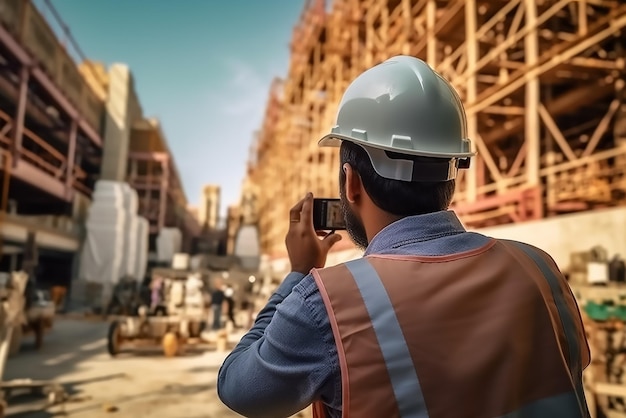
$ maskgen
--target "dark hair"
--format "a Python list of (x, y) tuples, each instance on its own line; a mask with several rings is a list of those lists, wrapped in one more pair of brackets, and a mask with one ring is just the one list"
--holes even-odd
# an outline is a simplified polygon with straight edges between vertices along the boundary
[[(439, 182), (411, 182), (388, 179), (381, 176), (376, 172), (366, 151), (360, 146), (348, 141), (342, 141), (340, 150), (341, 166), (345, 163), (349, 163), (353, 169), (359, 174), (364, 188), (376, 206), (389, 213), (398, 216), (411, 216), (447, 210), (452, 200), (455, 189), (455, 179)], [(343, 193), (346, 178), (343, 170), (340, 166), (340, 179), (341, 193)], [(401, 156), (405, 159), (411, 159), (417, 162), (424, 157)]]

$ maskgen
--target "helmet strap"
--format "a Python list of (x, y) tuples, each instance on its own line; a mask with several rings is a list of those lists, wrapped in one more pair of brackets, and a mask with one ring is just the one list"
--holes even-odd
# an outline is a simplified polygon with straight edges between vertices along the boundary
[(441, 182), (451, 180), (456, 178), (460, 165), (468, 165), (469, 157), (467, 162), (456, 158), (443, 158), (416, 156), (396, 153), (391, 153), (382, 149), (365, 146), (358, 144), (365, 150), (369, 156), (374, 169), (382, 177), (394, 180), (410, 182)]

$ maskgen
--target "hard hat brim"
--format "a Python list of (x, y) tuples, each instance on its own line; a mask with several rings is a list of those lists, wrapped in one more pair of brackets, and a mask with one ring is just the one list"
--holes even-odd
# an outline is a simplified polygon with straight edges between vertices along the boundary
[(339, 147), (341, 144), (342, 139), (338, 138), (338, 135), (334, 134), (330, 134), (323, 137), (323, 138), (318, 141), (318, 146), (323, 147)]
[(334, 133), (326, 135), (318, 141), (318, 146), (323, 147), (339, 147), (342, 141), (344, 140), (365, 146), (402, 154), (426, 157), (439, 158), (468, 158), (476, 156), (476, 152), (442, 153), (414, 150), (401, 150), (394, 148), (365, 141), (348, 136)]

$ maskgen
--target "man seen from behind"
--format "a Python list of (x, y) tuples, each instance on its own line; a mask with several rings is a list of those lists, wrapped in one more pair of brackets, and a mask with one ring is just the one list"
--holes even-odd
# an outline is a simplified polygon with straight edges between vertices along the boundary
[(561, 272), (547, 253), (524, 243), (499, 240), (465, 230), (455, 213), (449, 210), (459, 170), (468, 168), (472, 154), (462, 102), (452, 86), (420, 59), (398, 55), (360, 74), (347, 89), (339, 106), (336, 126), (319, 143), (323, 146), (340, 146), (339, 191), (348, 233), (356, 245), (364, 249), (364, 257), (324, 269), (328, 251), (341, 237), (330, 233), (320, 240), (313, 227), (311, 193), (292, 208), (286, 244), (292, 269), (222, 367), (218, 379), (218, 396), (232, 409), (248, 417), (287, 417), (312, 404), (315, 417), (524, 418), (587, 418), (589, 414), (582, 387), (582, 371), (591, 361), (578, 306)]

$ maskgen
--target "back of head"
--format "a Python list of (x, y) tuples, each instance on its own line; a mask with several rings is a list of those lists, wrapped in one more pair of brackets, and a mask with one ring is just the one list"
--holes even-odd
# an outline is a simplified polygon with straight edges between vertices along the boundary
[[(349, 163), (359, 175), (364, 188), (374, 204), (384, 211), (397, 216), (409, 216), (430, 213), (447, 209), (451, 203), (455, 189), (455, 180), (439, 181), (404, 181), (386, 178), (377, 173), (365, 148), (352, 142), (345, 141), (341, 144), (340, 159), (340, 164)], [(408, 156), (386, 151), (391, 158), (409, 159), (414, 164), (428, 164), (429, 157)], [(345, 173), (340, 169), (340, 190), (344, 189)]]
[(339, 107), (336, 126), (320, 142), (321, 146), (341, 146), (341, 164), (349, 163), (358, 173), (369, 196), (378, 207), (394, 215), (405, 216), (434, 212), (447, 209), (453, 196), (458, 169), (469, 168), (469, 158), (474, 155), (467, 137), (466, 116), (459, 96), (453, 87), (422, 60), (407, 56), (396, 56), (364, 72), (353, 81), (345, 92)]

